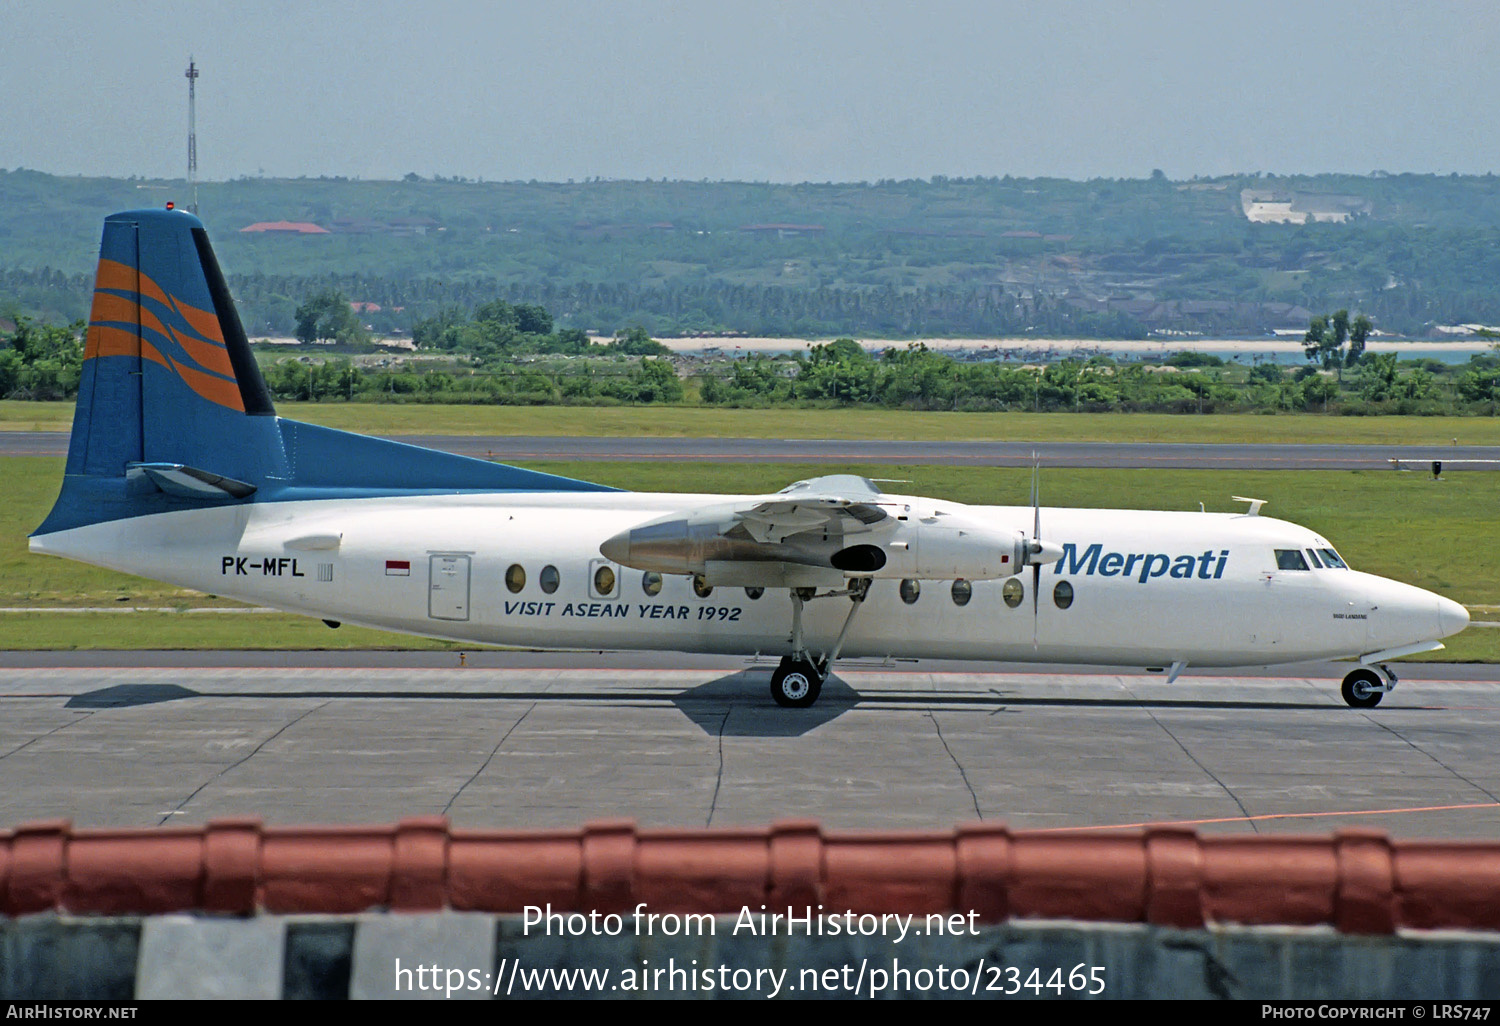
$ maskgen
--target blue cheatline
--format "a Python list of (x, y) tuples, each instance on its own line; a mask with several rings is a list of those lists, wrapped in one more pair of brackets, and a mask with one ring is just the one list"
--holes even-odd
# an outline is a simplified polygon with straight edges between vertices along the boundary
[[(64, 482), (53, 509), (35, 535), (101, 522), (183, 509), (256, 502), (511, 491), (613, 491), (605, 486), (279, 418), (275, 412), (201, 221), (184, 211), (151, 209), (116, 213), (106, 219)], [(225, 481), (223, 489), (199, 483)]]

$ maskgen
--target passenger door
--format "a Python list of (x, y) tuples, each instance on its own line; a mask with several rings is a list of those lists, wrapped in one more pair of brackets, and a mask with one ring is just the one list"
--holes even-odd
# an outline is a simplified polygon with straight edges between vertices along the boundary
[(429, 618), (453, 621), (467, 621), (469, 617), (470, 579), (470, 555), (434, 555), (430, 556), (429, 579)]

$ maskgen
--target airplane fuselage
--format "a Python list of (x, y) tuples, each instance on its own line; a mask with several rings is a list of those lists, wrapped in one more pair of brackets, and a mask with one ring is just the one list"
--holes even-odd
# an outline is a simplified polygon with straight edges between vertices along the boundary
[[(607, 560), (599, 549), (611, 537), (668, 513), (733, 502), (735, 496), (620, 492), (574, 494), (506, 493), (253, 503), (165, 513), (93, 524), (33, 538), (32, 551), (59, 555), (251, 603), (334, 621), (459, 641), (540, 648), (649, 649), (778, 656), (790, 650), (791, 597), (785, 588), (704, 587), (690, 575), (654, 575)], [(1063, 548), (1062, 559), (1042, 565), (1035, 597), (1031, 571), (989, 580), (876, 580), (841, 652), (844, 657), (945, 658), (1142, 665), (1242, 666), (1355, 656), (1440, 640), (1468, 622), (1461, 606), (1418, 588), (1338, 566), (1321, 554), (1333, 545), (1307, 528), (1265, 516), (1044, 507), (1045, 537)], [(807, 648), (826, 652), (848, 615), (848, 601), (827, 598), (806, 605)], [(1032, 508), (970, 506), (889, 495), (887, 501), (926, 504), (1007, 529), (1029, 530)]]

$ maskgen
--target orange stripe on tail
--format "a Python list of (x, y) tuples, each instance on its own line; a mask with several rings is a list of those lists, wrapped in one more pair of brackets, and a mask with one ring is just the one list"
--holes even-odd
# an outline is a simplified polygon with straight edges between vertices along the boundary
[[(177, 343), (192, 360), (205, 369), (232, 379), (236, 376), (225, 346), (209, 343), (177, 331), (165, 324), (150, 311), (127, 298), (107, 292), (96, 292), (91, 317), (92, 321), (137, 324)], [(85, 360), (91, 355), (86, 343)]]
[(191, 337), (179, 334), (169, 327), (170, 336), (199, 366), (230, 379), (235, 379), (235, 373), (227, 349), (222, 346), (216, 346)]
[(244, 409), (242, 397), (237, 384), (202, 372), (191, 367), (173, 362), (172, 366), (180, 378), (199, 396), (227, 408), (243, 413)]
[(92, 356), (139, 356), (171, 370), (196, 394), (202, 398), (238, 412), (244, 412), (243, 401), (237, 384), (208, 374), (172, 360), (149, 343), (126, 329), (94, 324), (89, 327), (86, 351), (92, 349)]
[(108, 289), (130, 292), (135, 292), (155, 300), (179, 313), (193, 330), (207, 340), (223, 346), (224, 340), (217, 316), (169, 296), (164, 290), (147, 275), (139, 273), (136, 268), (112, 260), (100, 259), (96, 279), (96, 289)]

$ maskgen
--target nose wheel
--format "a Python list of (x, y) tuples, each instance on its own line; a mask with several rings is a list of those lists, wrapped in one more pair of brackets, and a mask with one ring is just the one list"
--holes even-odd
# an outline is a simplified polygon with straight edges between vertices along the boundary
[(809, 708), (816, 702), (820, 694), (824, 676), (810, 660), (787, 657), (782, 659), (771, 678), (770, 689), (771, 696), (778, 706), (791, 708)]
[(1379, 704), (1387, 691), (1393, 687), (1395, 682), (1393, 674), (1389, 682), (1374, 670), (1363, 667), (1350, 672), (1342, 682), (1341, 693), (1347, 705), (1354, 708), (1366, 709), (1373, 708)]

